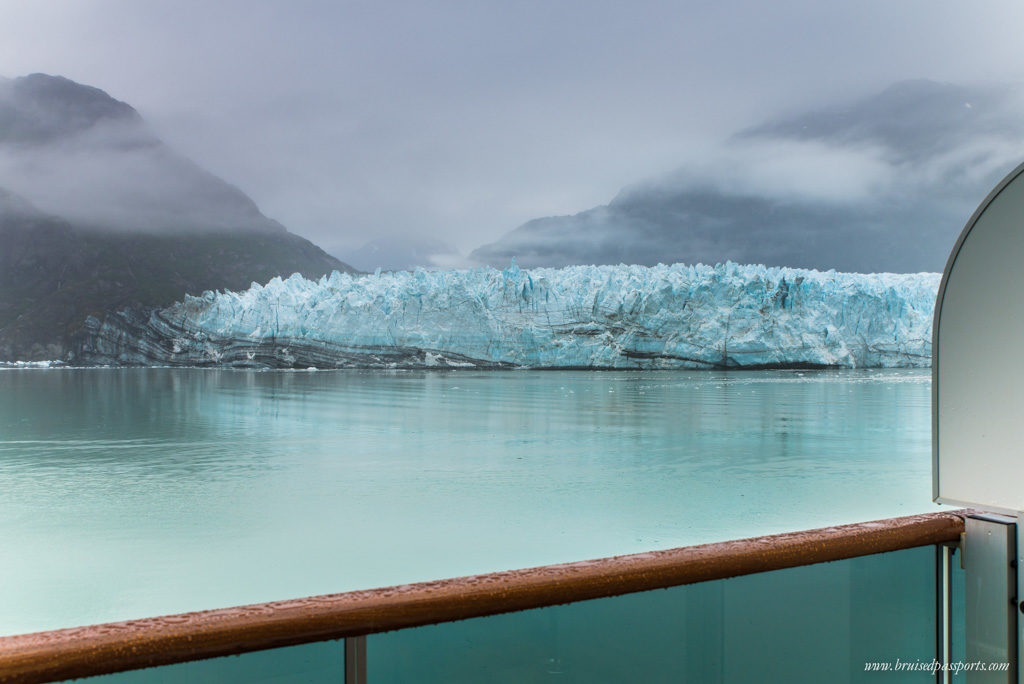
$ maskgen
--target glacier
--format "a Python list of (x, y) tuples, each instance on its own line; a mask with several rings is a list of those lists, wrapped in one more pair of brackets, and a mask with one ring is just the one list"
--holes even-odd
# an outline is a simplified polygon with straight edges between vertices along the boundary
[(932, 314), (941, 274), (854, 274), (728, 263), (716, 265), (598, 266), (521, 269), (514, 264), (506, 269), (395, 272), (355, 275), (337, 272), (313, 281), (296, 274), (239, 292), (206, 292), (159, 310), (121, 310), (101, 320), (89, 318), (70, 362), (82, 365), (148, 365), (268, 368), (473, 368), (704, 369), (927, 367), (931, 360)]

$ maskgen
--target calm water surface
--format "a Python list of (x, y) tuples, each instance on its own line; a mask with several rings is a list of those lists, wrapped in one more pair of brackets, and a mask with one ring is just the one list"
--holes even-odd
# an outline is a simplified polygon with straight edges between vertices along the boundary
[(262, 372), (154, 369), (0, 370), (0, 635), (531, 566), (935, 510), (930, 500), (930, 375), (928, 371), (768, 372)]

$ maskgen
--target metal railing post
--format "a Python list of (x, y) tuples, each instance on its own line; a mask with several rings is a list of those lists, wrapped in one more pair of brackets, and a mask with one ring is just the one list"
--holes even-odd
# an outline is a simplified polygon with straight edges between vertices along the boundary
[(359, 636), (345, 638), (345, 684), (366, 684), (367, 680), (366, 641), (366, 636)]

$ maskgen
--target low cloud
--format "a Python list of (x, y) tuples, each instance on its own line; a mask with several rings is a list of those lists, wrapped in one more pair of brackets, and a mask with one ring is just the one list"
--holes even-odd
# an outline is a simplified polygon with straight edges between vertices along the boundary
[(882, 146), (868, 145), (849, 147), (833, 145), (825, 142), (779, 139), (733, 141), (716, 148), (707, 158), (696, 160), (676, 172), (642, 185), (644, 191), (678, 191), (681, 187), (696, 190), (713, 190), (726, 195), (773, 197), (781, 200), (842, 203), (858, 202), (891, 188), (899, 170), (885, 157), (887, 152)]

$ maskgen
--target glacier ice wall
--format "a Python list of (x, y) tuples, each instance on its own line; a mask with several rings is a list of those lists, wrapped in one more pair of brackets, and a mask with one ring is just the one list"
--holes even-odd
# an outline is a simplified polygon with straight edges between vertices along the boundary
[(90, 318), (75, 362), (102, 364), (218, 365), (252, 367), (428, 367), (647, 368), (886, 367), (929, 366), (931, 354), (931, 321), (940, 274), (852, 274), (731, 264), (712, 266), (581, 266), (562, 268), (402, 272), (357, 276), (337, 272), (314, 282), (295, 275), (241, 292), (210, 292), (153, 312), (122, 311), (101, 322)]

